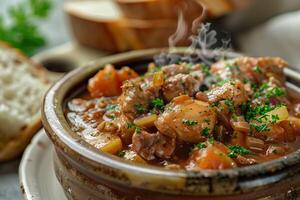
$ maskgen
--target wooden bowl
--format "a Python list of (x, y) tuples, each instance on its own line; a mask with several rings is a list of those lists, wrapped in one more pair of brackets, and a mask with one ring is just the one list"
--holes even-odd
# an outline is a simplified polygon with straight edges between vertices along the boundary
[(201, 4), (196, 0), (187, 0), (189, 1), (183, 0), (116, 0), (116, 1), (123, 13), (126, 18), (133, 19), (153, 20), (154, 19), (168, 19), (177, 20), (179, 11), (182, 11), (186, 18), (190, 21), (195, 19), (201, 15), (203, 9)]
[[(80, 88), (86, 88), (87, 80), (106, 64), (111, 63), (118, 67), (126, 65), (140, 69), (153, 60), (153, 56), (161, 53), (162, 49), (154, 49), (131, 52), (99, 59), (66, 75), (49, 90), (44, 100), (42, 112), (42, 119), (45, 130), (55, 147), (55, 159), (54, 163), (56, 175), (69, 199), (83, 200), (88, 199), (101, 200), (131, 200), (135, 199), (152, 200), (209, 200), (246, 200), (262, 198), (270, 199), (272, 197), (279, 199), (291, 199), (300, 186), (300, 149), (284, 157), (274, 160), (255, 165), (225, 170), (206, 170), (196, 171), (174, 170), (153, 166), (132, 163), (121, 158), (101, 152), (85, 141), (71, 129), (64, 115), (64, 107), (69, 98), (79, 93)], [(296, 86), (292, 87), (288, 82), (289, 89), (299, 97), (300, 91)], [(188, 54), (184, 48), (174, 51), (179, 55)], [(236, 57), (238, 54), (225, 54), (229, 57)]]
[[(123, 18), (119, 10), (113, 2), (109, 0), (101, 0), (99, 1), (73, 1), (65, 4), (64, 8), (70, 20), (72, 31), (76, 40), (81, 44), (85, 46), (111, 52), (120, 52), (124, 51), (149, 48), (166, 47), (168, 46), (168, 38), (176, 31), (177, 25), (177, 20), (166, 19), (154, 20), (149, 20), (127, 19)], [(189, 44), (186, 36), (179, 43), (179, 45)]]

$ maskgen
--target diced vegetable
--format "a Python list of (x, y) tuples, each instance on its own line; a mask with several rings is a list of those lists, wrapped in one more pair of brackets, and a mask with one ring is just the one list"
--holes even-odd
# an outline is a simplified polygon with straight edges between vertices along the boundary
[(156, 65), (154, 63), (150, 63), (148, 66), (148, 72), (152, 72), (155, 71)]
[(292, 142), (296, 140), (297, 130), (295, 130), (295, 127), (293, 121), (292, 121), (288, 119), (289, 120), (285, 120), (281, 122), (280, 121), (280, 125), (284, 130), (284, 137), (286, 142)]
[(112, 154), (115, 154), (122, 150), (122, 142), (120, 138), (118, 136), (112, 135), (108, 142), (103, 146), (100, 149), (101, 151)]
[(300, 135), (300, 119), (296, 117), (291, 116), (286, 120), (289, 121), (291, 123), (295, 131), (298, 136)]
[(246, 141), (247, 146), (251, 151), (258, 152), (262, 152), (264, 150), (265, 146), (265, 144), (263, 140), (253, 137), (249, 136), (247, 136)]
[(145, 164), (146, 164), (146, 161), (135, 152), (131, 150), (126, 150), (121, 152), (124, 152), (124, 155), (122, 157), (127, 160), (138, 163)]
[(155, 73), (154, 72), (153, 79), (153, 86), (158, 87), (163, 85), (164, 83), (164, 75), (162, 71), (160, 71)]
[(243, 146), (246, 146), (246, 136), (247, 134), (243, 132), (235, 131), (233, 134), (231, 141), (231, 144)]
[(135, 78), (139, 76), (135, 71), (128, 67), (122, 67), (122, 69), (121, 69), (117, 72), (118, 78), (121, 83), (127, 80), (129, 80)]
[(277, 145), (270, 145), (267, 150), (266, 153), (266, 155), (274, 155), (281, 156), (289, 152), (286, 151), (289, 150), (285, 148), (285, 147)]
[(133, 70), (128, 67), (124, 67), (120, 70), (119, 71), (115, 70), (114, 66), (112, 65), (106, 65), (103, 69), (98, 72), (94, 77), (89, 80), (88, 86), (88, 90), (90, 93), (92, 97), (111, 96), (116, 96), (120, 95), (122, 91), (121, 88), (122, 83), (127, 80), (137, 77), (138, 77), (138, 74)]
[(201, 169), (227, 169), (236, 167), (236, 165), (234, 161), (225, 154), (227, 153), (225, 153), (219, 149), (211, 145), (211, 146), (208, 147), (202, 150), (200, 150), (200, 154), (199, 157), (196, 158), (196, 162), (197, 166)]
[(157, 119), (157, 115), (155, 114), (150, 114), (152, 115), (145, 116), (141, 118), (135, 119), (134, 122), (135, 125), (141, 127), (150, 127), (154, 126), (154, 123)]
[(88, 90), (90, 93), (92, 97), (111, 96), (116, 96), (121, 94), (121, 90), (120, 86), (121, 84), (118, 79), (116, 70), (115, 69), (112, 65), (106, 65), (104, 69), (99, 71), (94, 77), (89, 80), (88, 86)]
[(231, 121), (232, 127), (235, 131), (243, 132), (245, 133), (249, 133), (250, 129), (250, 127), (248, 123), (249, 122), (242, 121), (238, 121), (234, 122), (236, 121)]
[[(284, 120), (288, 119), (289, 115), (288, 111), (286, 106), (281, 106), (277, 108), (276, 108), (273, 110), (265, 114), (267, 115), (266, 119), (271, 122), (278, 123)], [(274, 122), (274, 120), (276, 117), (277, 119)]]

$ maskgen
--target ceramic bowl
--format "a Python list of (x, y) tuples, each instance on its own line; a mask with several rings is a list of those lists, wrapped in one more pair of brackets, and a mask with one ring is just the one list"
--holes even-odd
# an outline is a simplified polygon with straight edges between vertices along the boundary
[[(183, 199), (187, 200), (204, 199), (255, 199), (265, 197), (269, 198), (273, 197), (288, 198), (298, 194), (297, 189), (300, 185), (300, 149), (282, 158), (256, 165), (233, 169), (218, 171), (211, 170), (193, 171), (163, 169), (159, 167), (134, 164), (112, 155), (101, 152), (81, 139), (76, 133), (72, 131), (65, 117), (64, 110), (66, 101), (86, 87), (87, 80), (106, 64), (110, 63), (120, 67), (124, 65), (131, 66), (139, 69), (146, 65), (153, 60), (153, 56), (160, 53), (161, 49), (130, 52), (100, 59), (69, 73), (56, 83), (48, 92), (44, 100), (42, 114), (42, 118), (45, 130), (55, 147), (54, 162), (57, 177), (69, 199), (109, 199), (136, 200), (140, 199), (147, 200), (176, 200)], [(289, 83), (290, 90), (294, 94), (299, 94), (299, 88)], [(177, 53), (183, 53), (183, 50), (176, 50)]]

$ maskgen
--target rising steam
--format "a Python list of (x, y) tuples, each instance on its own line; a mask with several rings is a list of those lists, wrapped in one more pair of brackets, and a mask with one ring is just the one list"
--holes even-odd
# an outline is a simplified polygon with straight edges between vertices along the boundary
[(169, 52), (164, 52), (154, 57), (155, 62), (160, 65), (174, 64), (180, 62), (187, 62), (192, 63), (203, 62), (208, 65), (210, 65), (216, 61), (224, 58), (230, 49), (231, 45), (231, 41), (230, 37), (222, 37), (221, 41), (218, 41), (217, 36), (217, 31), (213, 30), (210, 23), (203, 23), (206, 13), (206, 7), (202, 4), (203, 10), (200, 16), (195, 19), (192, 24), (192, 31), (193, 35), (189, 37), (191, 44), (187, 49), (184, 56), (180, 55), (174, 53), (175, 48), (177, 43), (182, 40), (186, 37), (189, 31), (188, 30), (189, 25), (187, 23), (184, 16), (185, 10), (188, 6), (184, 6), (179, 12), (177, 29), (175, 33), (169, 37)]
[(169, 46), (170, 49), (175, 48), (176, 44), (180, 41), (185, 38), (188, 33), (188, 26), (186, 22), (185, 21), (184, 15), (182, 10), (179, 11), (178, 23), (176, 31), (173, 35), (170, 36), (168, 40)]

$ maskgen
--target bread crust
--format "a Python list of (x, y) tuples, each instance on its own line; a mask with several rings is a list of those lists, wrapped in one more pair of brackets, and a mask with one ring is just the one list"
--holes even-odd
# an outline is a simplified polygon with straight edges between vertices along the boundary
[[(0, 147), (0, 162), (2, 162), (10, 160), (15, 158), (22, 154), (22, 153), (31, 140), (34, 135), (41, 127), (42, 126), (40, 112), (37, 117), (29, 124), (23, 129), (19, 132), (16, 137), (13, 137), (4, 142)], [(45, 85), (49, 84), (49, 81), (47, 77), (47, 70), (45, 69), (40, 65), (35, 63), (23, 54), (20, 50), (13, 48), (8, 44), (2, 41), (0, 41), (0, 48), (6, 49), (9, 51), (13, 51), (16, 53), (16, 57), (21, 60), (30, 64), (30, 72), (39, 77), (39, 78)]]
[(35, 120), (35, 122), (31, 124), (32, 125), (26, 127), (26, 129), (20, 132), (17, 137), (13, 138), (10, 140), (5, 144), (4, 144), (0, 150), (0, 162), (11, 160), (21, 155), (24, 150), (26, 147), (30, 142), (35, 133), (40, 129), (42, 125), (40, 117), (39, 118)]

